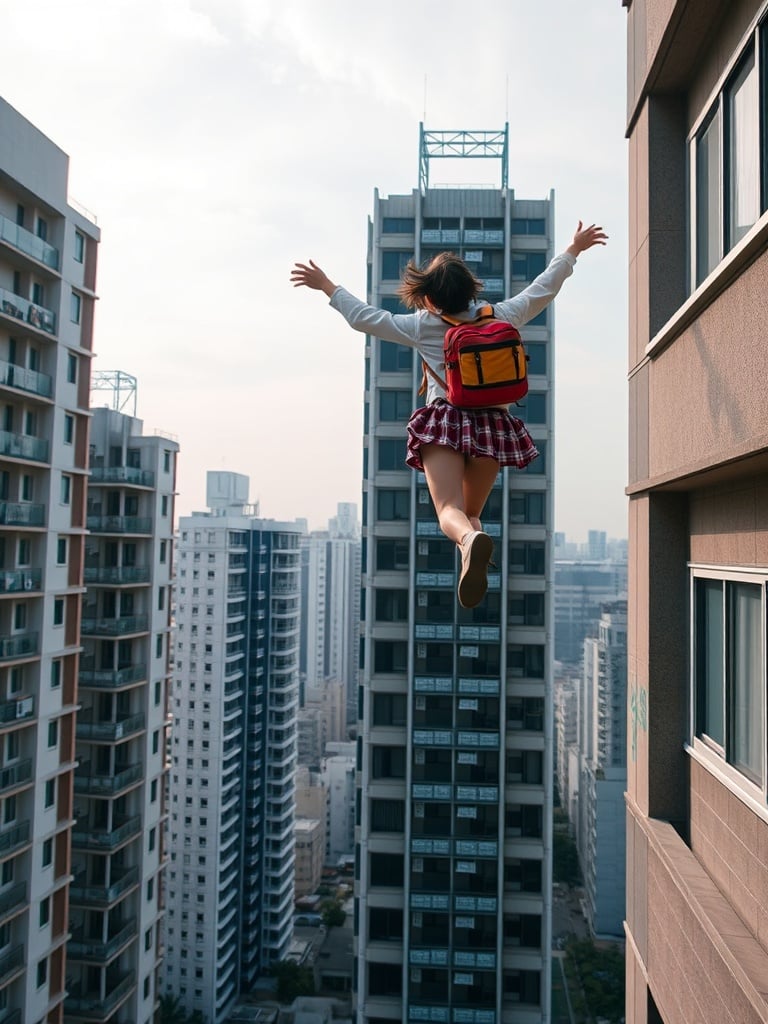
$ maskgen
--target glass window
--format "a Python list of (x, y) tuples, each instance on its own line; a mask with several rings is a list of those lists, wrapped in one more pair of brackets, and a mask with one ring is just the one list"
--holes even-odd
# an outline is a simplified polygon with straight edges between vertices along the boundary
[(74, 243), (74, 251), (73, 255), (76, 262), (82, 263), (84, 260), (85, 238), (83, 234), (75, 230)]
[(765, 581), (753, 582), (737, 579), (717, 579), (699, 576), (694, 579), (694, 660), (693, 683), (695, 689), (696, 735), (742, 774), (760, 787), (764, 787), (766, 654), (765, 604), (764, 599)]
[[(410, 347), (387, 341), (379, 340), (379, 372), (399, 372), (411, 370), (413, 365), (413, 351)], [(382, 300), (382, 306), (386, 308), (385, 302)]]
[(70, 383), (77, 383), (77, 357), (72, 354), (68, 354), (67, 359), (67, 381)]
[(412, 411), (411, 389), (384, 389), (379, 391), (379, 420), (386, 422), (396, 422), (407, 421)]
[(410, 503), (410, 489), (385, 489), (377, 489), (377, 516), (379, 520), (391, 521), (395, 520), (402, 521), (407, 521), (409, 517)]
[(71, 296), (70, 311), (70, 321), (76, 324), (79, 324), (81, 320), (82, 304), (82, 299), (77, 293), (72, 292)]
[(64, 444), (72, 444), (74, 436), (74, 416), (65, 413), (64, 420)]
[(758, 74), (755, 66), (754, 51), (752, 46), (743, 59), (726, 91), (727, 141), (727, 249), (733, 247), (748, 231), (760, 216), (760, 151)]
[(698, 135), (696, 141), (696, 283), (701, 283), (721, 259), (721, 180), (720, 176), (721, 152), (720, 135), (721, 119), (718, 107), (713, 112)]
[(377, 441), (377, 466), (379, 471), (393, 471), (406, 469), (405, 459), (406, 453), (406, 442), (404, 438), (398, 439), (388, 439), (382, 438)]
[(400, 280), (401, 274), (409, 260), (413, 258), (413, 253), (408, 251), (394, 250), (382, 250), (381, 255), (381, 270), (382, 280), (389, 281), (396, 280)]
[(382, 217), (382, 233), (414, 233), (415, 229), (415, 219), (411, 217)]

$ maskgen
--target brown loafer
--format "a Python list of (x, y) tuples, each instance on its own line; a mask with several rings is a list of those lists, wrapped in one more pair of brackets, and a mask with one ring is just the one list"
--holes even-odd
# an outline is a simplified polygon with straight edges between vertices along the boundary
[(473, 608), (481, 602), (487, 590), (487, 569), (493, 550), (493, 541), (485, 532), (473, 531), (465, 536), (460, 546), (462, 565), (457, 590), (459, 603), (466, 608)]

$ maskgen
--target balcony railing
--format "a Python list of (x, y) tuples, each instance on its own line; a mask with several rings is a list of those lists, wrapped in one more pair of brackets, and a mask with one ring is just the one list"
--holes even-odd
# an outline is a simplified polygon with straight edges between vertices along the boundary
[(14, 764), (8, 766), (0, 770), (0, 794), (32, 781), (32, 759), (25, 759)]
[(83, 618), (81, 626), (81, 633), (85, 636), (122, 636), (136, 633), (147, 632), (149, 620), (148, 615), (136, 615), (116, 618)]
[(73, 986), (64, 1002), (64, 1016), (74, 1015), (89, 1020), (99, 1021), (107, 1019), (121, 1000), (125, 998), (135, 984), (135, 972), (129, 972), (121, 977), (118, 983), (111, 988), (107, 995), (103, 998), (97, 993), (90, 991), (83, 991), (81, 986)]
[(47, 440), (27, 435), (0, 430), (0, 455), (42, 462), (48, 462), (49, 445)]
[(152, 521), (150, 517), (125, 516), (117, 515), (88, 515), (86, 522), (87, 529), (97, 533), (138, 534), (150, 534), (152, 529)]
[(155, 487), (155, 472), (134, 467), (90, 467), (90, 483), (123, 483), (146, 487)]
[(22, 297), (8, 290), (0, 288), (0, 312), (5, 315), (26, 322), (31, 326), (51, 334), (55, 333), (56, 327), (56, 318), (53, 312)]
[(128, 869), (109, 886), (100, 886), (86, 883), (84, 873), (77, 875), (69, 889), (71, 904), (83, 904), (105, 906), (115, 902), (125, 893), (139, 882), (139, 868), (135, 866)]
[(38, 649), (38, 633), (28, 633), (5, 639), (0, 639), (0, 661), (6, 660), (10, 660), (36, 654)]
[(0, 919), (7, 917), (13, 910), (25, 905), (27, 888), (26, 882), (20, 882), (0, 894)]
[(13, 593), (29, 591), (37, 591), (41, 590), (42, 572), (39, 568), (19, 570), (0, 570), (0, 593)]
[(35, 711), (35, 702), (33, 696), (27, 696), (19, 699), (6, 701), (0, 703), (0, 725), (27, 720), (34, 717)]
[(125, 566), (105, 567), (101, 566), (93, 567), (85, 566), (84, 571), (84, 581), (86, 585), (101, 584), (114, 585), (147, 583), (150, 579), (150, 566)]
[(59, 251), (53, 246), (7, 217), (0, 215), (0, 240), (15, 248), (24, 254), (29, 256), (53, 270), (59, 270)]
[(26, 820), (12, 827), (0, 831), (0, 855), (4, 855), (29, 842), (30, 830), (30, 822)]
[(24, 968), (24, 945), (19, 945), (4, 955), (0, 957), (0, 984), (6, 981), (9, 976)]
[(86, 937), (82, 928), (73, 930), (71, 938), (67, 944), (67, 957), (71, 960), (81, 960), (101, 962), (111, 959), (121, 948), (136, 937), (137, 933), (136, 919), (132, 918), (107, 940), (100, 940), (94, 937)]
[(90, 774), (91, 762), (84, 762), (74, 774), (74, 792), (86, 795), (102, 796), (112, 796), (144, 778), (144, 767), (142, 763), (123, 767), (118, 767), (114, 773), (109, 775)]
[(144, 713), (139, 713), (114, 722), (103, 722), (90, 720), (83, 714), (77, 715), (76, 730), (76, 737), (83, 740), (113, 742), (117, 742), (141, 731), (145, 728), (146, 719)]
[(0, 385), (11, 387), (44, 397), (52, 397), (52, 378), (45, 374), (4, 361), (0, 361)]
[(43, 526), (45, 522), (45, 505), (23, 502), (0, 502), (0, 525), (11, 526)]
[(106, 689), (115, 689), (134, 683), (146, 681), (147, 671), (146, 665), (142, 664), (112, 670), (106, 669), (95, 669), (90, 665), (81, 664), (79, 675), (79, 685), (85, 688)]
[(92, 850), (111, 850), (142, 833), (141, 817), (136, 815), (116, 825), (110, 830), (101, 830), (88, 828), (80, 830), (76, 828), (72, 830), (72, 846), (79, 849)]

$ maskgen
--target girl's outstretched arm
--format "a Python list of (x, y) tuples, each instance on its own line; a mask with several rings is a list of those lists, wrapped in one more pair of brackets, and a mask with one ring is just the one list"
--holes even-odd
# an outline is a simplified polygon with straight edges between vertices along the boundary
[(295, 287), (305, 286), (315, 290), (320, 290), (330, 298), (337, 287), (319, 267), (310, 259), (308, 265), (297, 262), (291, 272), (291, 281)]
[(565, 251), (576, 257), (582, 252), (585, 251), (595, 245), (605, 245), (608, 237), (604, 232), (601, 226), (591, 225), (587, 228), (583, 228), (582, 222), (579, 221), (571, 243)]

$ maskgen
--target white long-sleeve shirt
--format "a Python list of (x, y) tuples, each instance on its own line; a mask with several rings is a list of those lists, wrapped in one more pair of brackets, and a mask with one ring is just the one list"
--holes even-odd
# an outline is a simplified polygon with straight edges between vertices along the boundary
[[(340, 313), (351, 327), (361, 332), (414, 348), (440, 378), (444, 378), (443, 341), (448, 325), (437, 315), (423, 309), (411, 314), (395, 314), (365, 303), (339, 285), (330, 297), (330, 305)], [(557, 295), (564, 282), (573, 272), (577, 258), (567, 252), (554, 257), (545, 270), (517, 295), (492, 305), (496, 317), (519, 328), (539, 314)], [(445, 396), (444, 389), (428, 374), (427, 404)], [(456, 318), (472, 321), (478, 308), (489, 303), (474, 301), (462, 314), (456, 314)]]

